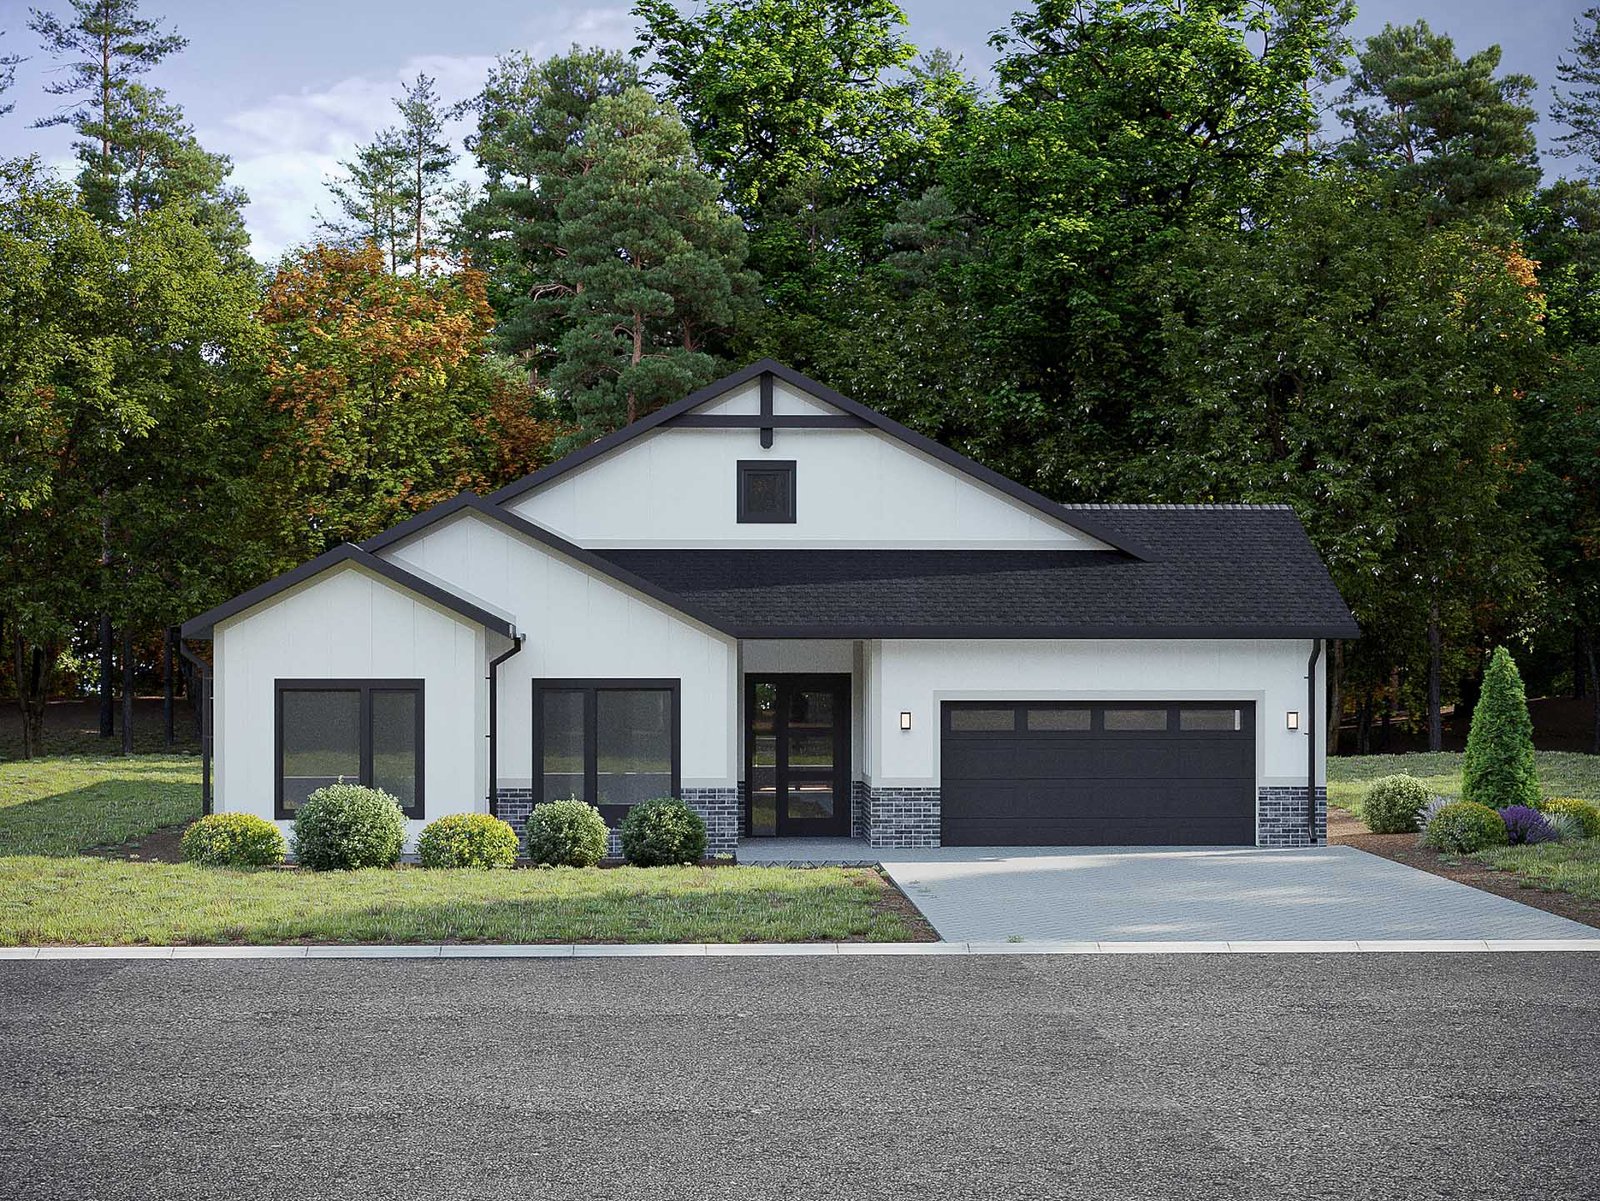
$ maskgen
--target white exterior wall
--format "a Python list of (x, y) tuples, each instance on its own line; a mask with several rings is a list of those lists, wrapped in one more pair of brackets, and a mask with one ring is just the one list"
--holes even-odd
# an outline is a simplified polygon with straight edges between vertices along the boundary
[[(772, 449), (762, 450), (755, 429), (677, 428), (669, 424), (510, 502), (509, 509), (581, 546), (598, 549), (613, 547), (858, 547), (1103, 549), (1103, 544), (874, 429), (777, 429)], [(793, 524), (739, 524), (736, 519), (737, 462), (762, 459), (796, 462), (797, 521)], [(757, 412), (754, 385), (697, 412)], [(815, 412), (819, 406), (779, 387), (775, 391), (775, 412)]]
[(501, 787), (529, 787), (532, 780), (532, 680), (561, 678), (675, 678), (681, 680), (681, 784), (686, 787), (731, 787), (737, 778), (737, 647), (735, 641), (488, 519), (465, 513), (380, 552), (381, 556), (510, 615), (526, 639), (523, 649), (499, 667), (498, 766)]
[[(485, 809), (487, 764), (484, 751), (487, 697), (483, 679), (488, 635), (481, 627), (356, 566), (350, 565), (317, 577), (219, 625), (215, 629), (214, 734), (216, 811), (249, 812), (274, 821), (275, 753), (275, 682), (280, 679), (422, 679), (424, 683), (424, 819)], [(408, 847), (426, 822), (408, 821)], [(290, 822), (277, 823), (288, 837)]]
[[(877, 787), (936, 787), (940, 781), (940, 705), (945, 700), (1237, 700), (1256, 703), (1257, 787), (1306, 785), (1306, 664), (1312, 648), (1311, 640), (1164, 641), (1156, 640), (1061, 641), (1057, 640), (882, 640), (867, 644), (865, 688), (867, 711), (872, 724), (865, 737), (867, 781)], [(1318, 728), (1322, 725), (1325, 655), (1318, 663)], [(1325, 780), (1324, 741), (1314, 737), (1319, 783)], [(1287, 731), (1285, 715), (1290, 709), (1301, 713), (1301, 730)], [(899, 729), (899, 713), (907, 709), (914, 715), (910, 732)]]

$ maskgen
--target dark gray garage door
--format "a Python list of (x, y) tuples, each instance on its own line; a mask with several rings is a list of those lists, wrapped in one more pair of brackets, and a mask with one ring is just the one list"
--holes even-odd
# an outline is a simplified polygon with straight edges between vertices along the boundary
[(1254, 715), (1252, 703), (1142, 702), (1083, 704), (1028, 702), (945, 702), (942, 713), (942, 839), (946, 845), (1232, 845), (1254, 844)]

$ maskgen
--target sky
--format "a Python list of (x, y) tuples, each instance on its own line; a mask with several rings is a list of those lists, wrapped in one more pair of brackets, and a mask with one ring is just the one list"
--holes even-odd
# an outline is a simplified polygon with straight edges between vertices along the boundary
[[(542, 57), (577, 43), (623, 49), (634, 44), (629, 4), (578, 3), (573, 0), (258, 0), (144, 0), (143, 11), (177, 27), (191, 44), (145, 77), (183, 107), (205, 148), (231, 156), (235, 180), (252, 198), (246, 216), (255, 256), (267, 261), (314, 233), (318, 209), (329, 206), (324, 182), (356, 147), (394, 119), (392, 100), (419, 71), (434, 76), (445, 101), (472, 96), (497, 54), (520, 49)], [(1571, 45), (1573, 22), (1591, 0), (1366, 0), (1352, 29), (1357, 38), (1419, 17), (1452, 36), (1463, 55), (1497, 43), (1503, 48), (1502, 70), (1530, 74), (1541, 84), (1534, 100), (1542, 116), (1548, 112), (1556, 62)], [(63, 167), (71, 165), (70, 130), (30, 128), (60, 102), (42, 91), (59, 70), (27, 28), (27, 0), (0, 0), (0, 52), (29, 55), (16, 71), (13, 114), (0, 118), (0, 156), (35, 153)], [(939, 46), (961, 55), (971, 72), (988, 83), (994, 55), (987, 37), (1007, 23), (1013, 5), (985, 0), (900, 0), (909, 20), (909, 39), (924, 51)], [(1545, 119), (1538, 128), (1543, 149), (1555, 132)], [(66, 9), (65, 0), (33, 0), (34, 7)], [(1561, 161), (1545, 156), (1546, 173), (1558, 173)]]

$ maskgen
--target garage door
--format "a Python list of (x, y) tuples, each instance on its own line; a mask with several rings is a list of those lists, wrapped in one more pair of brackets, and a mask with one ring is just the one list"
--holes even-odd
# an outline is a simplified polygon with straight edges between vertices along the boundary
[(947, 845), (1236, 845), (1255, 843), (1254, 714), (1253, 703), (1139, 702), (1086, 704), (1022, 702), (945, 702), (942, 713), (942, 841)]

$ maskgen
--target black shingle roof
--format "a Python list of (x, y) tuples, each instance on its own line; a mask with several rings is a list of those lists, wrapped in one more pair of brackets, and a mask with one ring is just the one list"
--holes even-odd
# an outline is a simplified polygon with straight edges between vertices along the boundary
[(1074, 511), (1093, 513), (1099, 525), (1125, 534), (1149, 555), (1144, 561), (1116, 551), (719, 549), (711, 550), (610, 550), (593, 552), (713, 616), (728, 631), (744, 637), (1357, 637), (1360, 633), (1296, 516), (1286, 507), (1089, 506), (1062, 511), (1070, 523)]

